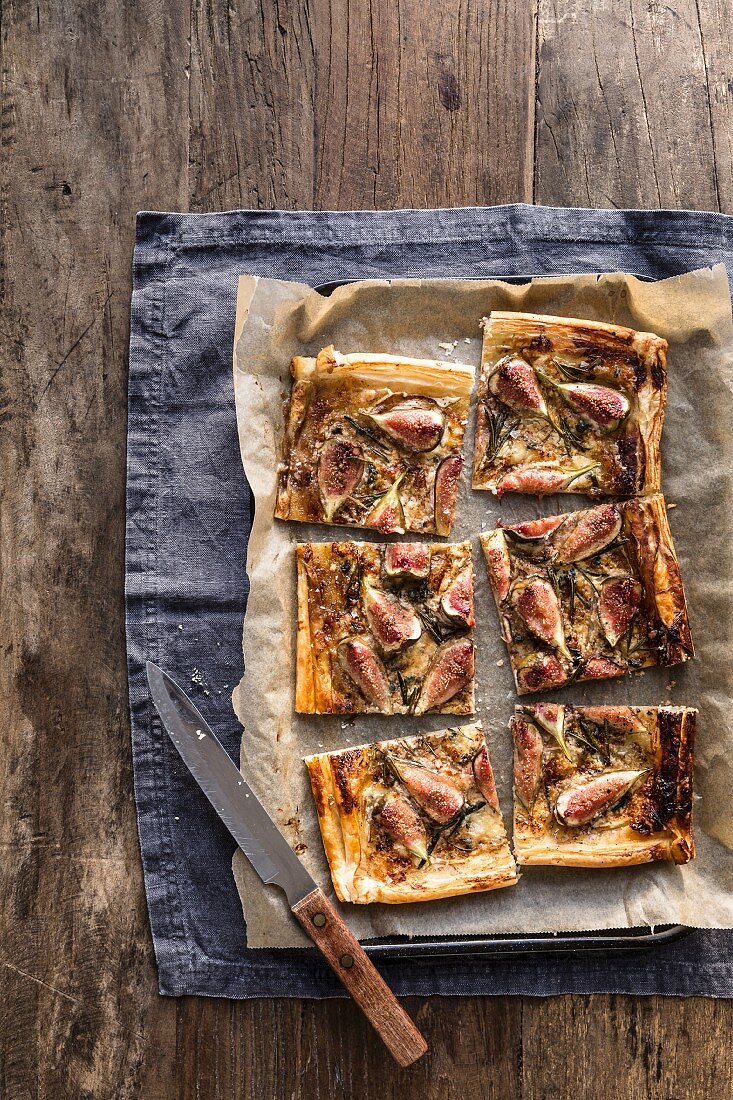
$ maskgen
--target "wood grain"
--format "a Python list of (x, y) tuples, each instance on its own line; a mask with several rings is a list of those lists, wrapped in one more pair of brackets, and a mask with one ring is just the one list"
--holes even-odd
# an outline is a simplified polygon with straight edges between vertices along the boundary
[[(4, 859), (0, 904), (0, 1100), (353, 1097), (461, 1100), (467, 1097), (699, 1098), (733, 1092), (730, 1003), (657, 998), (409, 999), (406, 1006), (431, 1044), (430, 1054), (407, 1071), (394, 1066), (348, 1002), (166, 1000), (157, 996), (133, 813), (122, 608), (126, 365), (131, 256), (135, 209), (418, 205), (527, 201), (626, 206), (663, 204), (732, 210), (731, 0), (539, 2), (458, 0), (428, 7), (417, 0), (191, 0), (186, 4), (16, 0), (2, 4), (1, 222), (3, 291), (0, 342), (0, 839)], [(76, 671), (92, 650), (95, 656), (84, 679)]]

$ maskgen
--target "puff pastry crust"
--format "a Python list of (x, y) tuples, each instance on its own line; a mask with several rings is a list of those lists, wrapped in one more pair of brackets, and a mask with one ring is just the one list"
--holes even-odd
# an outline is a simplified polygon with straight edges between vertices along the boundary
[(275, 512), (279, 519), (371, 528), (391, 533), (416, 532), (450, 535), (462, 462), (461, 452), (475, 373), (473, 365), (371, 353), (342, 354), (331, 346), (322, 349), (315, 358), (295, 357), (291, 365), (293, 384), (286, 412)]
[[(660, 490), (660, 443), (667, 392), (667, 341), (651, 333), (639, 332), (623, 326), (585, 320), (496, 311), (483, 321), (484, 337), (481, 374), (477, 394), (477, 416), (472, 487), (498, 493), (510, 491), (542, 495), (552, 492), (582, 493), (596, 498), (606, 495), (628, 497)], [(506, 375), (508, 362), (516, 361)]]
[(595, 867), (617, 867), (662, 860), (683, 864), (693, 859), (692, 814), (693, 763), (697, 710), (681, 707), (580, 707), (543, 704), (517, 708), (511, 723), (515, 755), (514, 846), (519, 864)]
[(340, 900), (361, 904), (375, 902), (398, 903), (424, 901), (510, 886), (518, 880), (496, 796), (487, 753), (482, 755), (481, 787), (477, 785), (474, 762), (485, 747), (483, 731), (477, 724), (311, 756), (306, 759), (322, 835), (336, 894)]
[(356, 542), (302, 543), (296, 547), (297, 581), (296, 711), (300, 713), (341, 714), (368, 713), (432, 713), (470, 714), (474, 712), (473, 575), (471, 544), (383, 544)]
[(651, 665), (672, 666), (688, 660), (694, 655), (683, 586), (662, 494), (649, 497), (598, 505), (594, 508), (496, 529), (480, 537), (518, 694), (523, 694), (560, 687), (572, 681), (608, 679)]

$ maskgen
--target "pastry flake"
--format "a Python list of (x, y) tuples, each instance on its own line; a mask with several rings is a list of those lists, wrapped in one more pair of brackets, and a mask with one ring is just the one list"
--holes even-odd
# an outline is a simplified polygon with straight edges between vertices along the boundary
[(656, 494), (651, 497), (598, 505), (590, 509), (501, 527), (480, 536), (485, 559), (519, 695), (560, 687), (573, 681), (608, 679), (651, 665), (671, 666), (689, 660), (694, 654), (682, 581), (662, 495)]
[(472, 484), (475, 489), (487, 489), (501, 496), (506, 491), (539, 495), (561, 492), (628, 497), (660, 490), (660, 444), (667, 390), (666, 357), (668, 342), (653, 334), (595, 321), (495, 311), (483, 321), (484, 333), (481, 373), (477, 393), (477, 423)]
[(694, 740), (697, 711), (684, 707), (566, 706), (550, 704), (517, 707), (510, 724), (514, 745), (514, 849), (519, 864), (561, 865), (591, 867), (616, 867), (662, 860), (685, 864), (695, 856), (691, 828)]
[(311, 756), (306, 759), (324, 845), (338, 899), (360, 904), (375, 902), (397, 903), (424, 901), (513, 885), (518, 878), (499, 807), (483, 732), (479, 725), (467, 726)]
[(470, 714), (474, 711), (473, 573), (470, 543), (436, 544), (338, 542), (299, 544), (296, 549), (297, 579), (296, 710), (300, 713), (349, 714), (359, 713), (408, 714), (439, 713)]
[(294, 357), (291, 366), (293, 383), (287, 412), (274, 516), (286, 520), (371, 528), (387, 533), (417, 532), (450, 535), (463, 459), (461, 453), (475, 371), (473, 365), (378, 354), (342, 354), (330, 346), (321, 350), (316, 358)]

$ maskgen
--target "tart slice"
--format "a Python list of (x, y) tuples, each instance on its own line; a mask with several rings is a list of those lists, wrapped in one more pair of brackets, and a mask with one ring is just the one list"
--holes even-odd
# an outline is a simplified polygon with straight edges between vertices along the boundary
[(684, 864), (695, 856), (691, 827), (694, 740), (697, 711), (683, 707), (567, 706), (540, 704), (517, 708), (510, 725), (514, 743), (514, 846), (518, 863), (607, 867), (615, 867), (661, 860)]
[(346, 714), (360, 713), (407, 714), (441, 713), (470, 714), (474, 711), (473, 573), (470, 543), (438, 544), (336, 542), (299, 544), (296, 549), (298, 619), (297, 623), (296, 710), (301, 713)]
[(494, 312), (483, 321), (484, 337), (475, 440), (473, 487), (501, 495), (508, 491), (538, 495), (561, 492), (628, 497), (660, 490), (660, 444), (667, 390), (666, 357), (668, 342), (656, 335), (602, 322), (507, 312)]
[(461, 451), (475, 371), (472, 365), (387, 355), (359, 353), (344, 355), (330, 346), (320, 351), (316, 358), (294, 357), (291, 366), (293, 384), (287, 413), (274, 515), (279, 519), (377, 529), (385, 533), (420, 532), (449, 536), (453, 522), (462, 462)]
[(516, 867), (508, 843), (482, 729), (477, 724), (311, 756), (306, 759), (324, 845), (338, 899), (361, 904), (376, 902), (393, 903), (424, 901), (512, 885), (517, 881)]
[(480, 536), (518, 693), (523, 694), (560, 687), (572, 681), (609, 679), (651, 665), (670, 666), (689, 660), (694, 654), (683, 587), (662, 495), (616, 503), (605, 503), (589, 509), (502, 527)]

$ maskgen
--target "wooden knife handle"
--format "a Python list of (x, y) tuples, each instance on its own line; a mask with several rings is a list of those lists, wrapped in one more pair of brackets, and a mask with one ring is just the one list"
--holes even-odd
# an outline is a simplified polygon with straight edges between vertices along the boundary
[(293, 907), (293, 912), (308, 935), (319, 949), (339, 979), (359, 1006), (399, 1064), (407, 1067), (425, 1054), (428, 1048), (424, 1039), (362, 948), (322, 891), (318, 887)]

